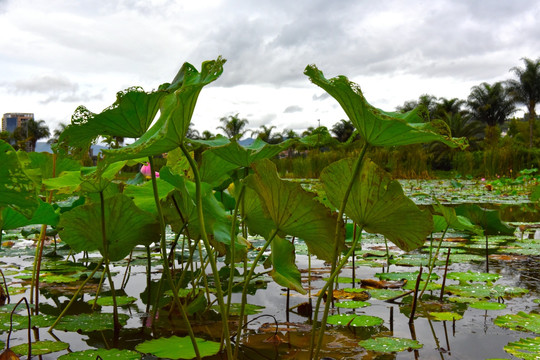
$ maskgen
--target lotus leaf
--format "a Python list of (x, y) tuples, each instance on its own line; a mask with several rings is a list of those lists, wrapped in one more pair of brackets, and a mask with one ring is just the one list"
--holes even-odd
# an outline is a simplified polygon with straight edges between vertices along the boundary
[(501, 276), (500, 274), (484, 273), (473, 272), (469, 270), (470, 271), (464, 272), (451, 272), (446, 275), (448, 279), (458, 280), (462, 286), (469, 282), (475, 281), (478, 282), (486, 282), (489, 286), (493, 282), (499, 279)]
[[(244, 315), (252, 315), (259, 314), (265, 307), (263, 306), (251, 304), (245, 304)], [(240, 313), (241, 304), (239, 303), (232, 303), (230, 309), (229, 314), (232, 316), (238, 316)], [(211, 307), (214, 311), (220, 312), (219, 306), (215, 305)]]
[[(111, 261), (118, 261), (128, 255), (135, 245), (144, 244), (148, 245), (159, 240), (159, 225), (153, 216), (137, 208), (131, 199), (125, 195), (119, 194), (104, 200), (105, 237), (109, 247), (109, 257)], [(101, 222), (101, 208), (99, 203), (92, 203), (87, 205), (83, 205), (61, 215), (59, 226), (60, 230), (59, 234), (63, 241), (68, 244), (76, 251), (90, 251), (99, 250), (104, 256)]]
[(429, 312), (429, 315), (434, 319), (432, 320), (441, 321), (449, 321), (458, 320), (462, 319), (462, 315), (458, 314), (459, 313), (447, 312)]
[[(364, 162), (361, 170), (354, 182), (345, 209), (345, 214), (366, 231), (372, 233), (382, 234), (403, 250), (409, 251), (422, 246), (427, 236), (431, 233), (433, 225), (431, 214), (427, 211), (422, 211), (409, 199), (405, 196), (400, 184), (396, 181), (391, 180), (389, 176), (375, 164), (369, 160)], [(339, 207), (345, 195), (345, 191), (353, 175), (354, 160), (351, 158), (338, 161), (325, 168), (320, 177), (328, 197), (334, 206)]]
[[(116, 300), (117, 306), (126, 306), (131, 304), (135, 302), (137, 299), (133, 297), (129, 296), (116, 296)], [(97, 299), (97, 304), (101, 306), (112, 306), (114, 305), (113, 298), (112, 296), (102, 296)], [(93, 302), (93, 300), (90, 301)]]
[(60, 356), (57, 360), (95, 360), (99, 356), (103, 360), (116, 360), (120, 359), (127, 360), (132, 360), (141, 359), (141, 354), (137, 352), (130, 350), (108, 349), (101, 348), (103, 349), (93, 349), (81, 351), (74, 352)]
[(337, 315), (330, 315), (327, 320), (328, 324), (347, 326), (360, 327), (365, 327), (382, 325), (385, 321), (383, 319), (378, 317), (365, 315), (345, 314), (339, 314)]
[[(173, 336), (169, 338), (160, 338), (146, 341), (136, 346), (136, 350), (143, 353), (149, 353), (161, 358), (178, 359), (191, 359), (196, 356), (193, 347), (193, 345), (189, 337), (181, 337)], [(198, 338), (195, 337), (201, 357), (210, 356), (216, 354), (220, 351), (220, 345), (218, 342), (210, 341)]]
[(203, 87), (219, 78), (223, 70), (224, 59), (220, 58), (216, 60), (203, 62), (200, 73), (191, 64), (185, 63), (173, 83), (178, 88), (161, 98), (159, 110), (160, 115), (157, 121), (135, 142), (120, 149), (104, 150), (105, 161), (109, 163), (124, 160), (163, 154), (176, 148), (183, 144), (189, 127), (198, 97)]
[(17, 211), (16, 211), (9, 207), (5, 208), (2, 212), (0, 218), (3, 222), (3, 225), (0, 221), (0, 229), (5, 230), (14, 229), (30, 225), (43, 224), (54, 226), (59, 222), (59, 215), (52, 205), (39, 199), (39, 206), (33, 214), (31, 218), (27, 218)]
[[(32, 355), (34, 356), (47, 354), (67, 349), (69, 346), (69, 344), (64, 342), (58, 341), (54, 341), (47, 340), (43, 341), (32, 342), (31, 347)], [(17, 354), (26, 355), (28, 354), (28, 344), (19, 344), (21, 345), (12, 346), (11, 350)]]
[[(314, 195), (302, 189), (301, 185), (280, 179), (277, 174), (275, 165), (269, 160), (264, 159), (252, 165), (255, 173), (246, 178), (246, 184), (257, 193), (260, 198), (265, 217), (271, 218), (275, 225), (269, 230), (276, 230), (303, 239), (307, 245), (311, 253), (324, 260), (330, 261), (332, 257), (337, 219), (334, 213), (313, 199)], [(344, 224), (340, 221), (340, 233), (338, 238), (339, 248), (343, 247), (345, 232)]]
[[(27, 175), (24, 171), (14, 150), (9, 144), (0, 139), (0, 161), (2, 165), (0, 169), (0, 196), (0, 210), (5, 207), (10, 207), (24, 215), (26, 217), (30, 219), (39, 206), (35, 184)], [(0, 222), (3, 220), (0, 217)]]
[(358, 85), (350, 81), (344, 76), (340, 76), (330, 79), (326, 79), (321, 71), (315, 65), (308, 65), (304, 72), (314, 84), (320, 87), (337, 100), (361, 136), (368, 144), (376, 146), (393, 146), (440, 141), (451, 147), (457, 147), (464, 148), (468, 146), (466, 138), (455, 139), (450, 137), (450, 132), (447, 125), (441, 122), (433, 122), (425, 123), (417, 113), (417, 109), (404, 114), (383, 111), (372, 106), (366, 101)]
[(280, 285), (294, 290), (302, 294), (306, 294), (306, 292), (303, 288), (301, 282), (301, 274), (295, 262), (295, 248), (292, 243), (280, 237), (275, 237), (271, 245), (272, 251), (270, 258), (273, 268), (270, 274), (276, 283)]
[[(112, 313), (99, 313), (95, 312), (90, 314), (85, 313), (76, 315), (67, 315), (62, 318), (55, 328), (59, 330), (79, 332), (77, 331), (87, 332), (105, 330), (114, 328), (113, 315)], [(118, 318), (121, 325), (125, 325), (130, 316), (123, 314), (118, 314)]]
[(540, 336), (535, 338), (523, 338), (515, 342), (511, 342), (504, 346), (504, 350), (510, 354), (515, 356), (518, 358), (526, 360), (536, 360), (539, 358), (538, 354), (540, 354)]
[(509, 226), (501, 221), (499, 212), (495, 210), (484, 209), (475, 204), (461, 204), (456, 209), (456, 214), (464, 216), (471, 220), (476, 225), (477, 225), (483, 228), (486, 235), (513, 235), (516, 229), (510, 226)]
[(341, 308), (347, 308), (351, 309), (360, 308), (366, 307), (372, 305), (368, 302), (360, 301), (347, 301), (343, 302), (339, 302), (335, 304), (336, 307)]
[(525, 331), (537, 333), (540, 333), (540, 314), (534, 313), (527, 314), (527, 313), (521, 311), (516, 314), (510, 314), (498, 316), (494, 321), (494, 324), (501, 327), (519, 331)]
[(386, 337), (376, 337), (365, 340), (360, 341), (359, 344), (362, 347), (368, 350), (379, 352), (387, 353), (394, 352), (399, 352), (407, 350), (415, 349), (419, 349), (424, 346), (416, 340), (408, 339), (404, 338)]
[(470, 304), (469, 306), (473, 308), (484, 310), (502, 310), (506, 308), (506, 304), (502, 303), (483, 301), (478, 301)]

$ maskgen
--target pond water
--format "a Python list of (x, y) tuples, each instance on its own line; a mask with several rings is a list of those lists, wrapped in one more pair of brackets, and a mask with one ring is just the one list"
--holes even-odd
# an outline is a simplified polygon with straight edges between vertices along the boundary
[[(539, 222), (538, 205), (530, 204), (524, 195), (515, 195), (507, 202), (508, 197), (493, 196), (480, 188), (477, 196), (439, 182), (437, 196), (447, 198), (449, 203), (459, 203), (466, 199), (477, 201), (490, 208), (500, 208), (502, 220), (523, 226), (512, 236), (493, 236), (489, 238), (489, 273), (501, 275), (493, 284), (499, 286), (496, 291), (482, 288), (486, 283), (482, 281), (472, 282), (480, 287), (476, 291), (487, 291), (487, 295), (476, 297), (493, 302), (503, 302), (507, 308), (500, 310), (481, 310), (469, 306), (476, 294), (445, 292), (443, 306), (438, 301), (426, 299), (430, 295), (439, 298), (440, 289), (426, 290), (424, 299), (418, 307), (413, 325), (409, 325), (410, 295), (392, 302), (385, 301), (377, 291), (365, 289), (371, 296), (368, 307), (353, 309), (333, 307), (330, 314), (362, 314), (380, 317), (383, 325), (366, 327), (328, 325), (322, 356), (338, 359), (515, 359), (503, 349), (506, 344), (523, 338), (539, 336), (533, 333), (511, 330), (495, 325), (494, 320), (501, 315), (510, 314), (540, 312), (540, 304), (533, 302), (540, 298), (540, 230), (535, 227)], [(168, 315), (166, 310), (159, 312), (152, 329), (147, 310), (148, 296), (145, 253), (143, 248), (134, 252), (129, 274), (125, 274), (127, 261), (117, 262), (113, 268), (116, 289), (127, 279), (125, 294), (138, 300), (119, 311), (129, 317), (117, 340), (113, 339), (113, 331), (71, 332), (55, 330), (50, 334), (45, 327), (33, 331), (35, 339), (68, 342), (70, 351), (114, 347), (133, 350), (137, 344), (149, 339), (174, 335), (185, 336), (186, 332), (178, 314)], [(248, 296), (248, 303), (263, 306), (259, 313), (247, 316), (249, 330), (244, 339), (240, 358), (245, 359), (309, 359), (308, 349), (311, 332), (311, 318), (297, 314), (297, 309), (287, 312), (287, 290), (276, 284), (267, 274), (257, 277)], [(340, 290), (361, 287), (361, 280), (376, 280), (388, 273), (408, 273), (418, 271), (421, 264), (427, 271), (428, 246), (407, 255), (389, 243), (390, 260), (386, 258), (386, 245), (381, 237), (364, 234), (361, 249), (357, 250), (354, 267), (351, 263), (343, 269), (338, 286)], [(440, 286), (445, 270), (444, 262), (447, 250), (451, 250), (448, 273), (464, 272), (481, 273), (486, 272), (485, 251), (485, 238), (470, 238), (458, 233), (446, 234), (434, 272), (440, 278), (433, 282)], [(21, 286), (28, 290), (28, 282), (19, 277), (31, 271), (35, 248), (20, 240), (14, 240), (15, 246), (1, 249), (1, 268), (11, 289)], [(304, 289), (310, 289), (314, 305), (317, 293), (329, 275), (329, 265), (315, 259), (309, 260), (305, 246), (301, 240), (295, 240), (297, 264), (302, 273)], [(69, 300), (81, 281), (69, 282), (43, 282), (41, 286), (40, 309), (42, 313), (56, 316)], [(423, 345), (422, 349), (386, 354), (367, 350), (358, 345), (359, 341), (378, 336), (390, 336), (417, 340)], [(219, 315), (211, 314), (203, 319), (193, 320), (194, 331), (200, 336), (218, 341), (220, 334)], [(69, 312), (76, 314), (92, 312), (90, 303), (97, 287), (95, 280)], [(455, 321), (437, 321), (427, 314), (432, 311), (448, 311), (459, 313), (463, 318)], [(58, 253), (64, 258), (45, 260), (44, 268), (54, 269), (67, 258), (69, 251), (59, 245)], [(419, 191), (430, 192), (431, 187), (412, 182), (404, 182), (404, 188), (411, 196)], [(156, 247), (153, 252), (154, 264), (151, 278), (155, 287), (160, 278), (159, 253)], [(18, 329), (11, 336), (10, 345), (27, 344), (27, 331)], [(289, 308), (309, 301), (309, 296), (290, 291)], [(64, 351), (43, 355), (41, 359), (55, 359), (68, 351)], [(89, 264), (88, 259), (70, 255), (69, 259), (81, 264)], [(11, 296), (11, 303), (31, 294), (27, 291)], [(458, 280), (446, 279), (446, 287), (458, 287)], [(260, 239), (250, 239), (257, 248), (265, 242)], [(426, 205), (430, 202), (420, 195), (416, 202)], [(101, 312), (112, 312), (112, 306), (102, 306)], [(240, 302), (240, 293), (236, 292), (232, 302)], [(226, 355), (216, 355), (207, 359), (225, 359)], [(8, 332), (4, 330), (0, 339), (6, 341)], [(257, 269), (262, 273), (269, 271), (261, 266)], [(158, 359), (145, 354), (143, 359)], [(406, 287), (413, 285), (415, 280), (409, 280)], [(4, 240), (18, 236), (8, 234)], [(234, 333), (235, 319), (231, 318)], [(177, 259), (183, 255), (178, 249)], [(335, 304), (346, 301), (340, 298)], [(51, 244), (46, 251), (52, 251)], [(438, 243), (435, 235), (434, 246)]]

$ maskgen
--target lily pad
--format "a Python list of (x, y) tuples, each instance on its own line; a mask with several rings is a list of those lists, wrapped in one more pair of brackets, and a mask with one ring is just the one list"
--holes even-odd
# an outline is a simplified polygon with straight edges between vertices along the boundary
[(459, 313), (447, 312), (430, 312), (429, 315), (434, 319), (432, 320), (441, 321), (449, 321), (458, 320), (462, 319), (462, 315), (458, 314)]
[[(46, 340), (44, 341), (33, 342), (31, 345), (32, 356), (42, 355), (64, 350), (68, 348), (70, 344), (63, 342)], [(12, 346), (10, 349), (17, 354), (24, 355), (28, 355), (28, 344), (22, 344), (20, 345)]]
[(397, 352), (414, 349), (419, 349), (424, 346), (416, 340), (408, 339), (404, 338), (386, 337), (377, 337), (364, 340), (360, 341), (359, 345), (367, 350), (386, 353)]
[(360, 327), (365, 327), (382, 325), (384, 321), (383, 319), (378, 317), (366, 315), (344, 314), (334, 315), (328, 316), (328, 324), (347, 326)]
[(469, 306), (473, 308), (484, 310), (502, 310), (506, 308), (506, 304), (502, 303), (483, 301), (478, 301), (470, 304)]
[[(101, 330), (114, 329), (113, 317), (113, 313), (92, 313), (88, 314), (70, 315), (63, 317), (56, 327), (57, 330), (89, 332)], [(118, 314), (120, 325), (125, 325), (130, 316), (124, 314)]]
[[(136, 350), (143, 353), (149, 353), (161, 358), (178, 359), (191, 359), (196, 356), (193, 347), (193, 345), (189, 337), (181, 337), (173, 336), (169, 338), (162, 338), (146, 341), (136, 346)], [(210, 356), (218, 353), (220, 349), (220, 345), (218, 342), (210, 341), (195, 337), (201, 357)]]
[[(376, 273), (374, 276), (382, 280), (389, 280), (393, 281), (400, 280), (404, 279), (408, 281), (416, 281), (419, 273), (419, 270), (414, 272), (403, 272), (381, 273)], [(432, 273), (430, 277), (431, 280), (439, 280), (439, 275)], [(423, 272), (422, 276), (422, 280), (427, 279), (428, 274)]]
[[(135, 302), (137, 299), (133, 297), (129, 296), (118, 296), (117, 295), (116, 300), (118, 306), (126, 306), (131, 304)], [(97, 298), (97, 304), (101, 306), (113, 306), (113, 300), (112, 296), (106, 296), (102, 297)]]
[(540, 333), (540, 314), (532, 313), (528, 314), (520, 311), (518, 314), (510, 314), (499, 316), (494, 320), (494, 324), (501, 327), (519, 331), (525, 331), (537, 333)]
[(336, 307), (341, 308), (347, 308), (352, 309), (366, 307), (372, 305), (368, 302), (360, 301), (346, 301), (344, 302), (340, 302), (335, 304)]
[(489, 284), (499, 279), (501, 276), (500, 274), (488, 273), (471, 272), (470, 270), (466, 272), (451, 272), (446, 275), (448, 279), (458, 280), (463, 286), (467, 282), (485, 282)]
[(57, 360), (95, 360), (98, 356), (104, 360), (115, 360), (119, 359), (128, 360), (132, 360), (141, 359), (141, 354), (137, 352), (130, 350), (108, 349), (93, 349), (87, 350), (74, 352), (60, 356)]
[[(254, 315), (260, 313), (260, 311), (266, 308), (263, 306), (251, 304), (245, 304), (244, 315)], [(239, 303), (232, 303), (229, 311), (229, 315), (233, 316), (237, 316), (240, 314), (241, 304)], [(219, 306), (215, 305), (211, 307), (214, 311), (220, 312), (220, 310)]]
[(515, 342), (511, 342), (504, 346), (504, 350), (510, 354), (515, 356), (521, 359), (528, 360), (537, 360), (540, 353), (540, 336), (535, 338), (523, 338)]

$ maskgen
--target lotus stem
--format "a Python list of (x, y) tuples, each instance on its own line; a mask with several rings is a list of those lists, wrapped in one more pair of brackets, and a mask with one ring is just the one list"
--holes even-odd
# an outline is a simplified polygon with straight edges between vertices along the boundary
[(193, 172), (196, 188), (196, 208), (197, 206), (199, 224), (201, 237), (205, 246), (210, 262), (214, 278), (216, 289), (216, 295), (220, 309), (222, 320), (223, 331), (225, 340), (228, 359), (233, 359), (232, 354), (232, 349), (230, 339), (228, 321), (225, 304), (223, 298), (223, 292), (221, 287), (221, 283), (217, 266), (212, 248), (210, 245), (206, 231), (202, 202), (201, 180), (197, 165), (183, 142), (180, 147), (184, 155), (187, 159)]
[(234, 278), (236, 246), (236, 225), (240, 204), (243, 200), (245, 192), (245, 186), (244, 182), (241, 182), (241, 186), (237, 201), (236, 201), (232, 219), (231, 230), (231, 258), (230, 262), (231, 264), (228, 287), (227, 292), (227, 316), (229, 315), (232, 298), (232, 292), (234, 284)]
[(434, 255), (432, 259), (430, 259), (430, 261), (428, 265), (428, 274), (426, 280), (419, 297), (421, 299), (425, 291), (430, 280), (431, 275), (437, 259), (439, 254), (440, 248), (449, 227), (449, 225), (447, 225), (442, 235)]
[[(354, 166), (353, 173), (349, 182), (339, 209), (336, 224), (334, 240), (335, 245), (332, 260), (331, 273), (333, 274), (336, 268), (339, 251), (339, 242), (340, 226), (350, 193), (358, 175), (362, 167), (364, 158), (368, 147), (367, 141), (363, 146)], [(310, 343), (310, 358), (314, 359), (318, 359), (318, 355), (322, 346), (324, 336), (324, 332), (323, 330), (326, 325), (330, 304), (329, 300), (326, 302), (322, 320), (321, 321), (319, 336), (316, 348), (314, 353), (314, 339), (317, 328), (318, 311), (324, 292), (321, 292), (317, 300), (314, 317), (315, 320), (313, 324), (312, 335)], [(334, 277), (330, 278), (327, 282), (329, 286), (329, 293), (333, 294)]]
[(166, 246), (166, 242), (165, 223), (163, 214), (158, 193), (157, 183), (155, 173), (152, 155), (147, 158), (149, 159), (151, 178), (153, 188), (154, 198), (158, 214), (158, 218), (160, 223), (160, 233), (161, 231), (160, 243), (163, 265), (163, 271), (167, 278), (173, 294), (174, 303), (178, 306), (186, 325), (197, 359), (201, 359), (200, 353), (198, 347), (190, 322), (183, 306), (179, 299), (177, 290), (173, 280), (168, 261), (168, 256)]
[(278, 229), (273, 230), (268, 239), (255, 258), (248, 274), (245, 280), (243, 289), (242, 294), (241, 307), (239, 317), (238, 329), (236, 337), (236, 346), (233, 359), (237, 359), (239, 353), (240, 341), (242, 330), (243, 314), (244, 316), (245, 305), (247, 301), (247, 289), (249, 285), (250, 280), (254, 273), (258, 262), (262, 256), (264, 252), (278, 233)]

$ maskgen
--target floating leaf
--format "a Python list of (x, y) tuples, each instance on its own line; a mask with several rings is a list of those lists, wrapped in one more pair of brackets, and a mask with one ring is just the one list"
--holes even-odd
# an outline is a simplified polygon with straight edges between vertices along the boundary
[[(130, 198), (123, 194), (119, 194), (104, 200), (105, 235), (109, 248), (109, 257), (111, 261), (117, 261), (122, 259), (130, 253), (134, 246), (141, 244), (149, 244), (159, 240), (159, 225), (154, 217), (148, 213), (138, 209)], [(101, 224), (102, 218), (100, 203), (92, 203), (87, 205), (83, 205), (61, 215), (61, 219), (59, 223), (60, 230), (59, 234), (62, 240), (69, 245), (77, 252), (98, 250), (104, 255)]]
[[(56, 329), (61, 330), (79, 332), (77, 331), (88, 332), (102, 330), (113, 329), (114, 327), (113, 313), (92, 313), (90, 314), (84, 313), (82, 314), (64, 316), (58, 324), (57, 323)], [(125, 314), (118, 314), (118, 318), (121, 325), (125, 325), (130, 317)]]
[(504, 345), (504, 350), (510, 354), (515, 356), (521, 359), (528, 360), (538, 360), (540, 352), (540, 336), (535, 338), (522, 338), (518, 341), (508, 343), (505, 347)]
[(478, 301), (470, 304), (469, 306), (473, 308), (484, 310), (502, 310), (506, 308), (506, 304), (502, 303), (483, 301)]
[(365, 327), (382, 325), (385, 321), (383, 319), (378, 317), (365, 315), (345, 314), (340, 314), (336, 315), (332, 315), (328, 316), (327, 324), (347, 326), (360, 327)]
[(350, 309), (361, 308), (366, 307), (372, 305), (368, 302), (360, 301), (347, 301), (343, 302), (339, 302), (335, 304), (336, 307), (341, 308), (346, 308)]
[(386, 337), (376, 337), (365, 340), (360, 341), (359, 345), (367, 350), (386, 353), (397, 352), (414, 349), (419, 349), (424, 346), (416, 340), (408, 339), (404, 338)]
[[(47, 340), (43, 341), (39, 341), (31, 343), (31, 350), (33, 356), (42, 355), (64, 350), (68, 348), (69, 344), (64, 342), (58, 341), (54, 341)], [(26, 355), (28, 354), (28, 344), (22, 344), (20, 345), (12, 346), (11, 350), (17, 354)]]
[[(189, 337), (181, 337), (173, 336), (169, 338), (162, 338), (146, 341), (136, 346), (136, 350), (143, 353), (149, 353), (161, 358), (178, 359), (193, 359), (196, 355), (192, 343)], [(210, 356), (216, 354), (220, 351), (220, 345), (218, 342), (210, 341), (199, 338), (195, 338), (201, 357)]]
[(93, 349), (81, 351), (74, 352), (60, 356), (57, 360), (95, 360), (99, 356), (103, 360), (116, 360), (120, 359), (127, 360), (132, 360), (141, 359), (141, 354), (137, 352), (130, 350), (109, 349), (105, 349)]
[(447, 312), (429, 312), (429, 315), (434, 319), (432, 320), (441, 321), (449, 321), (458, 320), (462, 319), (462, 315), (458, 314), (459, 313)]
[[(129, 296), (116, 296), (116, 300), (117, 306), (126, 306), (131, 304), (135, 302), (137, 299), (133, 297)], [(112, 296), (102, 296), (97, 299), (97, 304), (101, 306), (112, 306), (114, 305), (113, 298)], [(93, 300), (90, 301), (93, 302)]]
[(448, 279), (458, 280), (462, 286), (467, 282), (473, 282), (471, 281), (481, 282), (485, 282), (489, 284), (499, 279), (501, 276), (500, 274), (484, 273), (473, 272), (469, 270), (470, 271), (464, 272), (451, 272), (446, 275)]
[[(398, 281), (399, 280), (416, 281), (419, 273), (419, 270), (414, 272), (402, 272), (380, 273), (376, 273), (374, 276), (382, 280)], [(439, 279), (439, 276), (436, 274), (431, 274), (430, 279), (435, 280)], [(427, 273), (422, 273), (422, 280), (427, 279), (428, 275)]]
[(520, 311), (518, 314), (510, 314), (498, 316), (494, 321), (494, 324), (501, 327), (519, 331), (525, 331), (537, 333), (540, 333), (540, 314), (534, 313), (528, 314)]
[[(260, 199), (265, 215), (273, 221), (276, 226), (272, 229), (303, 239), (307, 245), (311, 253), (324, 260), (330, 261), (334, 250), (335, 233), (337, 219), (335, 214), (315, 200), (313, 194), (305, 191), (299, 184), (280, 179), (277, 174), (276, 167), (270, 160), (265, 159), (253, 164), (254, 174), (248, 176), (245, 181), (248, 186), (256, 192)], [(339, 246), (343, 247), (345, 232), (344, 225), (340, 222)]]
[(464, 148), (468, 146), (466, 138), (450, 138), (450, 132), (447, 125), (440, 122), (434, 122), (424, 123), (415, 110), (404, 114), (389, 112), (385, 112), (370, 105), (364, 97), (358, 85), (350, 81), (344, 76), (340, 76), (330, 79), (326, 79), (321, 71), (314, 65), (308, 65), (304, 72), (314, 84), (320, 87), (337, 100), (364, 140), (369, 144), (376, 146), (392, 146), (423, 143), (434, 141), (440, 141), (451, 147), (459, 147)]
[[(252, 315), (259, 314), (265, 307), (263, 306), (251, 304), (245, 304), (244, 316), (245, 315)], [(241, 304), (239, 303), (232, 303), (230, 309), (229, 314), (232, 316), (238, 316), (240, 313), (241, 308)], [(215, 305), (211, 307), (214, 311), (220, 312), (220, 309), (218, 305)]]

